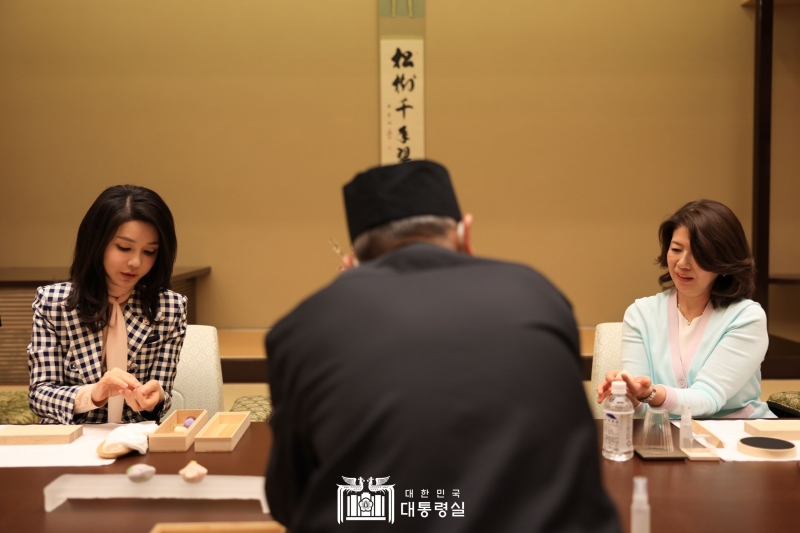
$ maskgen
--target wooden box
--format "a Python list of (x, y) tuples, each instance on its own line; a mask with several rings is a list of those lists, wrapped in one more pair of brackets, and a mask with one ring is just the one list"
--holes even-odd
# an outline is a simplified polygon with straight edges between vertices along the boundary
[[(149, 436), (149, 451), (154, 452), (183, 452), (187, 451), (194, 441), (196, 436), (208, 421), (207, 411), (203, 409), (184, 409), (173, 412), (167, 419), (162, 422), (157, 430)], [(172, 428), (176, 425), (182, 425), (189, 416), (195, 418), (194, 423), (188, 428), (188, 432), (184, 434), (175, 433)]]
[(83, 427), (80, 425), (21, 425), (19, 426), (9, 426), (0, 430), (0, 445), (40, 445), (69, 444), (81, 436)]
[(196, 437), (195, 442), (195, 452), (231, 452), (235, 448), (242, 436), (248, 428), (250, 423), (249, 416), (250, 412), (220, 412), (215, 415)]
[(788, 440), (800, 440), (800, 420), (757, 420), (753, 421), (744, 421), (744, 433), (755, 436), (770, 437)]

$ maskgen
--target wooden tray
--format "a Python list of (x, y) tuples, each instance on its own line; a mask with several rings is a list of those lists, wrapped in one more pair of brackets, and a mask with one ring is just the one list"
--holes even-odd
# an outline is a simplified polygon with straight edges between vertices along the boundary
[(634, 445), (634, 453), (643, 460), (648, 461), (652, 460), (656, 461), (661, 460), (683, 460), (687, 458), (686, 454), (676, 447), (670, 452), (652, 452), (646, 449), (642, 446)]
[(209, 422), (196, 437), (195, 442), (195, 452), (231, 452), (235, 448), (242, 436), (248, 428), (250, 423), (249, 415), (249, 411), (243, 412), (218, 412)]
[(40, 445), (69, 444), (81, 436), (83, 427), (80, 425), (21, 425), (19, 426), (9, 426), (0, 430), (0, 445)]
[[(154, 452), (183, 452), (187, 451), (194, 441), (196, 436), (208, 421), (207, 411), (203, 409), (187, 409), (183, 410), (177, 410), (170, 415), (167, 419), (162, 422), (157, 430), (149, 436), (149, 451)], [(182, 425), (188, 417), (194, 417), (195, 421), (188, 429), (186, 434), (173, 433), (173, 426), (178, 424)]]
[(800, 440), (800, 420), (759, 420), (755, 421), (745, 421), (744, 428), (745, 433), (755, 436), (772, 437), (787, 440)]
[(285, 533), (286, 529), (282, 525), (277, 522), (201, 522), (197, 523), (157, 523), (149, 533)]

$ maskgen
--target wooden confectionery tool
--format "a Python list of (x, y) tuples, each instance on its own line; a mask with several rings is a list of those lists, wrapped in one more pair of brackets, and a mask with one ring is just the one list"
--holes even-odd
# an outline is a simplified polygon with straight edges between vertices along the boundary
[(724, 446), (723, 442), (712, 432), (710, 431), (697, 420), (692, 420), (692, 424), (694, 433), (699, 434), (703, 434), (707, 435), (706, 442), (715, 448), (723, 448)]
[(800, 420), (754, 420), (744, 422), (744, 429), (747, 434), (755, 436), (771, 437), (789, 440), (800, 440)]
[(115, 459), (131, 452), (132, 449), (120, 443), (111, 444), (106, 450), (105, 445), (105, 441), (102, 441), (98, 446), (96, 452), (101, 458), (108, 459)]
[(788, 441), (770, 437), (745, 437), (740, 439), (737, 445), (737, 449), (741, 452), (751, 456), (769, 459), (789, 459), (796, 458), (797, 452), (795, 445)]

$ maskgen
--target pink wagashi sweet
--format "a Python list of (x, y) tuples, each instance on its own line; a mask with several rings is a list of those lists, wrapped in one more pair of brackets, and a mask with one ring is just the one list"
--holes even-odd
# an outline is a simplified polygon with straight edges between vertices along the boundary
[(182, 469), (178, 472), (187, 483), (198, 483), (205, 477), (208, 471), (203, 466), (192, 460)]

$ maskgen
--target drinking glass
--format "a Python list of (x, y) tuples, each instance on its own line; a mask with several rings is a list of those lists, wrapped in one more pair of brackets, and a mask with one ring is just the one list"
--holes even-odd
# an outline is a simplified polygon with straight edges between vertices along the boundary
[(644, 423), (642, 448), (652, 453), (672, 453), (673, 449), (673, 444), (669, 414), (666, 409), (658, 408), (649, 408), (646, 413)]

